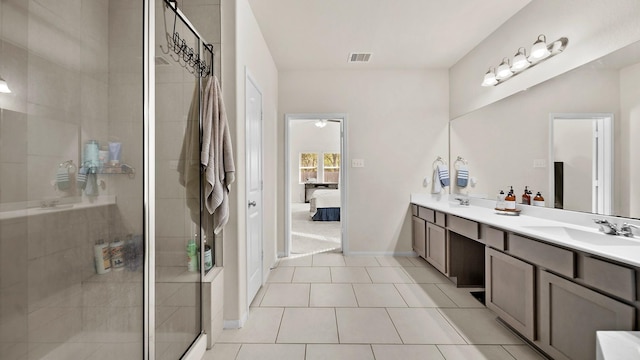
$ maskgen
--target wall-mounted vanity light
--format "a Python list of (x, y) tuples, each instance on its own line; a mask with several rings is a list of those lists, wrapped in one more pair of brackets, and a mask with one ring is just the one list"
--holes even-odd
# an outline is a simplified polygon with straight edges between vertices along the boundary
[(540, 34), (532, 47), (528, 58), (525, 47), (520, 47), (510, 63), (509, 58), (505, 58), (495, 70), (490, 68), (484, 76), (481, 86), (493, 86), (501, 83), (522, 72), (527, 69), (532, 67), (562, 52), (566, 47), (568, 43), (568, 39), (563, 37), (549, 44), (546, 43), (546, 37)]
[(7, 83), (0, 75), (0, 93), (10, 93), (12, 92), (9, 88)]

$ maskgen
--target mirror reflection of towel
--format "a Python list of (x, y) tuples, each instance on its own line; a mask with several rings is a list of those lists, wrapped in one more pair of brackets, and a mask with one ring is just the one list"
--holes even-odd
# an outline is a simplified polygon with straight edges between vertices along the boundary
[(59, 190), (67, 190), (70, 188), (70, 184), (69, 171), (67, 166), (60, 165), (57, 170), (56, 175), (56, 185)]
[(456, 182), (458, 187), (464, 188), (468, 185), (469, 177), (469, 173), (468, 169), (466, 165), (459, 165), (457, 172)]
[(441, 193), (442, 189), (442, 188), (439, 176), (437, 169), (433, 171), (433, 188), (432, 192), (433, 194), (437, 194)]
[(449, 171), (447, 166), (443, 164), (441, 164), (437, 166), (437, 168), (438, 176), (442, 187), (446, 187), (450, 185)]

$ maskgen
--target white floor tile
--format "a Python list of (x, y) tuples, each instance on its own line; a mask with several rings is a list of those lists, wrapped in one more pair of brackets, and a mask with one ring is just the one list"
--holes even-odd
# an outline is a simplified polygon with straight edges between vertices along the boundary
[(373, 283), (413, 283), (412, 279), (403, 270), (401, 267), (365, 267)]
[(438, 345), (439, 349), (444, 356), (446, 360), (467, 360), (471, 359), (478, 360), (513, 360), (513, 357), (505, 350), (501, 346), (495, 345)]
[(338, 253), (325, 253), (321, 254), (317, 254), (313, 255), (313, 266), (346, 266), (344, 258), (342, 254)]
[(400, 344), (401, 340), (386, 310), (381, 308), (337, 308), (336, 313), (338, 326), (339, 338), (341, 343), (357, 344), (372, 344), (376, 343), (395, 344)]
[(413, 267), (414, 265), (409, 259), (408, 257), (381, 256), (377, 257), (376, 258), (376, 259), (382, 267), (388, 266), (401, 267)]
[(353, 287), (359, 307), (407, 307), (406, 303), (393, 284), (353, 284)]
[(275, 343), (284, 308), (251, 308), (249, 318), (242, 328), (238, 329), (232, 329), (224, 330), (218, 339), (217, 343)]
[(446, 360), (435, 345), (372, 345), (372, 347), (376, 360)]
[(375, 360), (370, 345), (360, 345), (338, 344), (339, 345), (309, 344), (307, 348), (306, 360)]
[(438, 310), (465, 339), (470, 344), (522, 344), (522, 341), (512, 333), (505, 327), (496, 321), (497, 316), (488, 309), (463, 309), (443, 308)]
[(396, 308), (391, 308), (387, 310), (404, 344), (465, 344), (466, 342), (436, 309), (422, 308), (410, 308), (406, 309)]
[(368, 273), (364, 267), (331, 267), (331, 275), (333, 283), (372, 283), (371, 279)]
[(311, 284), (310, 301), (309, 307), (359, 307), (351, 284)]
[(375, 257), (369, 256), (345, 256), (344, 259), (346, 263), (346, 266), (380, 266), (378, 261), (377, 261)]
[(260, 304), (265, 294), (267, 289), (268, 289), (269, 283), (268, 283), (264, 285), (258, 290), (258, 291), (251, 304), (251, 306), (260, 306)]
[(304, 255), (306, 256), (302, 256), (281, 258), (278, 263), (278, 267), (304, 266), (312, 266), (312, 256), (310, 255)]
[(254, 360), (258, 359), (263, 360), (305, 360), (305, 344), (243, 344), (237, 356), (236, 360)]
[(424, 258), (420, 257), (409, 257), (409, 260), (415, 265), (413, 266), (429, 267), (431, 266)]
[(503, 348), (513, 356), (517, 360), (544, 360), (544, 358), (536, 351), (527, 345), (523, 344), (524, 345), (503, 345)]
[(295, 267), (277, 267), (271, 271), (267, 279), (267, 283), (291, 283)]
[(235, 360), (242, 344), (231, 344), (217, 343), (211, 349), (206, 351), (204, 356), (201, 360)]
[(453, 283), (446, 284), (436, 284), (458, 307), (465, 308), (484, 308), (486, 307), (469, 293), (474, 289), (466, 288), (457, 288)]
[(431, 267), (425, 267), (420, 266), (416, 267), (407, 267), (403, 269), (415, 283), (438, 283), (451, 284), (451, 280), (450, 280), (444, 275), (435, 269)]
[(295, 284), (271, 283), (268, 288), (260, 304), (261, 307), (307, 307), (309, 302), (310, 284)]
[(296, 267), (295, 270), (292, 281), (294, 283), (331, 283), (331, 276), (329, 267)]
[(331, 343), (338, 343), (338, 336), (335, 315), (335, 310), (332, 308), (288, 308), (285, 309), (277, 340), (278, 343), (322, 343), (326, 344)]
[(395, 284), (395, 286), (409, 307), (457, 307), (457, 305), (448, 297), (434, 284)]

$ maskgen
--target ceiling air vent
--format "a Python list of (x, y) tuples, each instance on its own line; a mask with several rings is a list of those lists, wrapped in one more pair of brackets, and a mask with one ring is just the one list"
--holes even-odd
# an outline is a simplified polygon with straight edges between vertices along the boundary
[(369, 62), (372, 55), (372, 53), (350, 53), (348, 62), (351, 63), (365, 63)]

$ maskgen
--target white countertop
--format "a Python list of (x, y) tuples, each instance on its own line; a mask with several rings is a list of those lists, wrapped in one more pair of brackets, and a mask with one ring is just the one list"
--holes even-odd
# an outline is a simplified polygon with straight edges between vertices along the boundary
[(636, 331), (597, 331), (596, 354), (596, 360), (640, 359), (640, 332)]
[[(598, 231), (598, 227), (595, 223), (591, 226), (584, 226), (572, 223), (547, 219), (535, 216), (526, 215), (524, 210), (520, 216), (499, 215), (491, 206), (494, 202), (471, 199), (471, 206), (459, 206), (457, 201), (437, 200), (427, 195), (421, 194), (411, 194), (411, 203), (495, 227), (555, 244), (635, 266), (640, 267), (640, 237), (630, 238), (620, 236), (606, 235)], [(581, 214), (589, 219), (600, 216), (588, 214)]]

